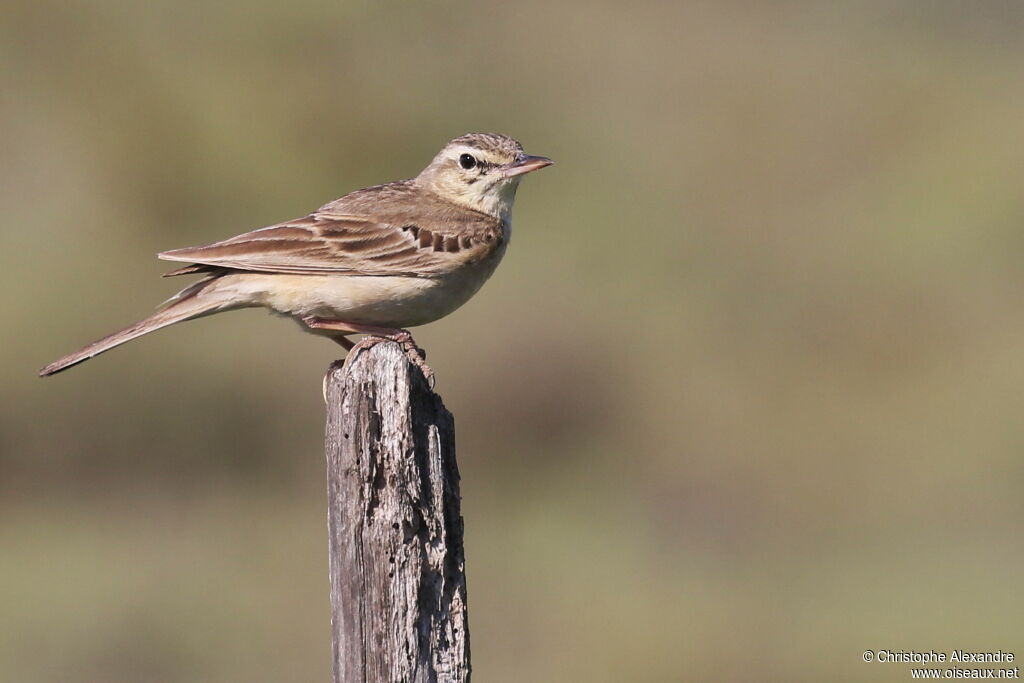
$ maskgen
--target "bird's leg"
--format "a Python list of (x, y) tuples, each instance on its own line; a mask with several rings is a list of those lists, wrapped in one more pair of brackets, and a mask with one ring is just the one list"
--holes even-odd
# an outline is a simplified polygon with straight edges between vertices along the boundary
[(368, 335), (350, 347), (347, 339), (342, 343), (343, 336), (331, 337), (350, 350), (345, 360), (346, 364), (355, 358), (361, 350), (370, 348), (380, 342), (388, 340), (396, 342), (402, 347), (410, 361), (420, 369), (432, 388), (434, 381), (434, 373), (425, 361), (425, 352), (416, 345), (411, 333), (404, 329), (375, 326), (321, 318), (314, 316), (304, 316), (301, 321), (311, 329), (331, 330), (349, 334), (361, 334)]
[(353, 348), (355, 344), (344, 336), (340, 335), (338, 336), (334, 336), (328, 337), (333, 341), (340, 345), (348, 351), (349, 351)]

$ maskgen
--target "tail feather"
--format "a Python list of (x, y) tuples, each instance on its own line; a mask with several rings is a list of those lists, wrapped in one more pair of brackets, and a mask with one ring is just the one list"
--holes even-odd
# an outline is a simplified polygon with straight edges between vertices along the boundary
[(51, 363), (39, 371), (39, 376), (43, 377), (55, 374), (133, 339), (175, 323), (196, 318), (231, 307), (229, 298), (205, 288), (212, 280), (196, 283), (179, 294), (164, 307), (151, 316), (124, 329), (113, 333), (88, 345), (77, 351)]

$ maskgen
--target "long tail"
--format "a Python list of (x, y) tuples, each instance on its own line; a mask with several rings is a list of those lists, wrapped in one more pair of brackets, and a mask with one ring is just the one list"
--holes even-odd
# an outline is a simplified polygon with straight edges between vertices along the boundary
[(39, 371), (39, 376), (43, 377), (55, 374), (138, 337), (178, 322), (192, 319), (233, 307), (231, 294), (206, 287), (218, 278), (214, 277), (207, 280), (197, 282), (171, 299), (168, 305), (151, 316), (128, 327), (94, 342), (77, 351), (51, 363)]

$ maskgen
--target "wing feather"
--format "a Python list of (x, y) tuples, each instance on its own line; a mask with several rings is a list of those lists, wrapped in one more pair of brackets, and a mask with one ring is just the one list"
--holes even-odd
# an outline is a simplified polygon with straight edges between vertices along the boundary
[[(461, 220), (454, 220), (447, 214), (440, 220), (429, 221), (430, 211), (414, 222), (407, 220), (383, 220), (357, 215), (347, 215), (322, 210), (302, 218), (263, 228), (205, 246), (183, 248), (160, 253), (160, 259), (187, 262), (204, 266), (277, 273), (310, 274), (392, 275), (397, 276), (440, 277), (464, 264), (485, 258), (501, 245), (503, 233), (499, 220), (471, 211)], [(172, 273), (194, 272), (192, 265)]]

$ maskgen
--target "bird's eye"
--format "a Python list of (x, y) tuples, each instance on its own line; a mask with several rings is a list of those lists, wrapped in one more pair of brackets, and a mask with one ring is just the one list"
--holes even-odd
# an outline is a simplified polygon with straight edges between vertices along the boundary
[(460, 165), (462, 168), (467, 170), (472, 169), (477, 166), (477, 161), (475, 157), (467, 153), (463, 153), (465, 154), (460, 155), (459, 160)]

